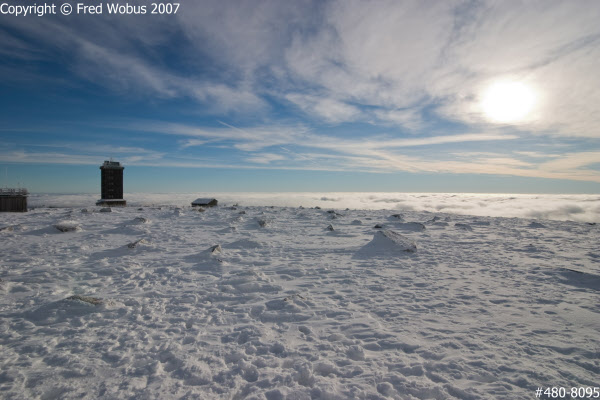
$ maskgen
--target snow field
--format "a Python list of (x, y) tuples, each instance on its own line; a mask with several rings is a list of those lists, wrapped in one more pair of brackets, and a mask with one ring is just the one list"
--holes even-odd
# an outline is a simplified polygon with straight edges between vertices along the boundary
[(600, 276), (599, 227), (587, 223), (462, 216), (439, 213), (341, 210), (257, 207), (217, 207), (201, 212), (187, 207), (113, 208), (110, 214), (90, 206), (85, 213), (78, 209), (37, 209), (25, 214), (0, 214), (0, 349), (0, 397), (10, 398), (289, 399), (484, 399), (533, 398), (537, 386), (599, 386)]

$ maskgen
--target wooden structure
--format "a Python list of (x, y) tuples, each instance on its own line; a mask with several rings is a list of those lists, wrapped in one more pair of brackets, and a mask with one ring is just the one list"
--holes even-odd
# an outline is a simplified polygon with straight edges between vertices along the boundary
[(28, 192), (25, 188), (14, 189), (0, 188), (0, 212), (27, 212), (27, 200)]
[(212, 198), (199, 198), (195, 200), (190, 204), (194, 207), (198, 206), (205, 207), (210, 207), (217, 206), (218, 202), (216, 199)]
[(99, 167), (101, 171), (101, 199), (96, 202), (96, 205), (103, 206), (126, 206), (126, 202), (123, 198), (123, 173), (124, 167), (119, 162), (111, 161), (104, 161), (103, 165)]

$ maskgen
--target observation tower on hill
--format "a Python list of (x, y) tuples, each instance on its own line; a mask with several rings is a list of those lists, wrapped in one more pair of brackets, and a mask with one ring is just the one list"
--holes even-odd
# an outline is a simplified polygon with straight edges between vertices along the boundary
[(99, 167), (101, 171), (101, 199), (96, 202), (96, 205), (105, 206), (126, 206), (126, 202), (123, 198), (123, 173), (124, 167), (119, 162), (111, 161), (106, 161)]

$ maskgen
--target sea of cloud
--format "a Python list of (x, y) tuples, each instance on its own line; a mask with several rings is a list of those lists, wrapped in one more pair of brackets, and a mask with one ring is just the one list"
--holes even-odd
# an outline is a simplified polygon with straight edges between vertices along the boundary
[[(178, 206), (186, 206), (199, 197), (216, 197), (222, 205), (240, 204), (244, 206), (319, 207), (337, 209), (380, 209), (426, 211), (434, 213), (443, 213), (499, 217), (510, 217), (561, 220), (569, 220), (585, 222), (600, 222), (600, 195), (512, 194), (421, 193), (357, 192), (343, 192), (321, 193), (312, 192), (292, 193), (132, 193), (125, 196), (129, 206), (165, 205)], [(32, 194), (29, 199), (29, 207), (92, 207), (98, 198), (98, 194)]]

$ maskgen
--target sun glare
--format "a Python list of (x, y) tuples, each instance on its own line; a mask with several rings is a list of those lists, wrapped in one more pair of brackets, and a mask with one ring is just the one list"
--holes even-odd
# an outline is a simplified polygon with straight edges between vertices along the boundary
[(498, 82), (490, 86), (485, 93), (481, 105), (486, 116), (491, 120), (495, 122), (506, 123), (522, 121), (532, 109), (535, 102), (535, 96), (530, 87), (520, 82)]

